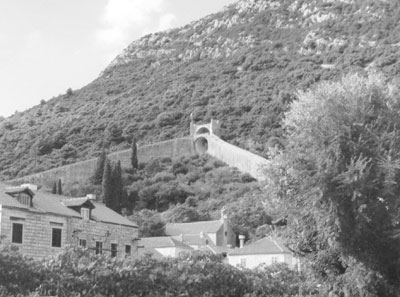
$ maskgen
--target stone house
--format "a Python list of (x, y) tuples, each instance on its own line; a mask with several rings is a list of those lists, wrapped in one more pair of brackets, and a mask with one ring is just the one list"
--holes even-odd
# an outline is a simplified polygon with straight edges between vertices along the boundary
[(282, 244), (275, 240), (271, 238), (266, 237), (244, 246), (243, 245), (244, 237), (238, 236), (241, 240), (241, 247), (229, 251), (227, 256), (229, 264), (236, 267), (241, 267), (251, 269), (255, 268), (261, 265), (270, 265), (276, 263), (286, 263), (290, 268), (295, 269), (298, 260), (294, 257), (292, 252)]
[(10, 187), (0, 184), (0, 245), (8, 246), (24, 255), (34, 258), (41, 258), (59, 253), (67, 245), (77, 245), (91, 249), (96, 253), (108, 253), (114, 256), (125, 256), (133, 253), (133, 247), (138, 237), (138, 226), (107, 207), (103, 204), (95, 201), (91, 195), (79, 198), (72, 198), (36, 191), (37, 188), (31, 185), (24, 185), (20, 187)]
[(188, 245), (194, 249), (198, 249), (207, 245), (227, 248), (236, 246), (236, 236), (229, 225), (228, 218), (224, 210), (222, 210), (220, 220), (204, 221), (185, 223), (167, 223), (165, 230), (165, 234)]
[(236, 236), (229, 225), (227, 216), (222, 209), (220, 220), (204, 221), (185, 223), (167, 223), (165, 229), (166, 236), (162, 237), (144, 238), (140, 239), (137, 246), (138, 252), (140, 254), (147, 253), (151, 254), (155, 257), (176, 257), (183, 252), (189, 252), (195, 250), (207, 250), (212, 252), (215, 254), (221, 254), (225, 257), (229, 248), (235, 245), (236, 240)]

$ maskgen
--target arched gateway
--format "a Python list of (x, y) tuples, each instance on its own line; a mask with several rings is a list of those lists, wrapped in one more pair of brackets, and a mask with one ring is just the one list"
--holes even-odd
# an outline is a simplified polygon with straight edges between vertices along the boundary
[(200, 155), (201, 155), (207, 152), (209, 148), (209, 141), (208, 139), (210, 135), (214, 135), (219, 136), (220, 126), (220, 124), (218, 120), (211, 120), (211, 122), (207, 124), (196, 124), (192, 121), (191, 120), (190, 127), (190, 132), (191, 136), (193, 139), (195, 152)]

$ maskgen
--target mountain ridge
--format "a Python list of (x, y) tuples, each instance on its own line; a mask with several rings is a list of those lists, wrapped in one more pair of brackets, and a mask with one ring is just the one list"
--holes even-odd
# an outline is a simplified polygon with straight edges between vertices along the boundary
[(111, 152), (128, 148), (133, 135), (140, 145), (185, 136), (189, 122), (189, 113), (198, 122), (206, 122), (213, 118), (221, 120), (222, 139), (265, 157), (270, 146), (285, 146), (280, 122), (289, 103), (296, 98), (296, 90), (310, 88), (315, 82), (337, 78), (344, 73), (351, 71), (364, 72), (374, 68), (386, 74), (389, 79), (397, 76), (400, 72), (398, 47), (400, 43), (399, 29), (400, 7), (398, 1), (347, 1), (331, 0), (319, 1), (311, 0), (295, 1), (243, 0), (227, 7), (222, 11), (211, 15), (183, 27), (145, 36), (129, 45), (95, 80), (79, 90), (70, 91), (23, 112), (18, 113), (0, 122), (0, 179), (9, 179), (98, 156), (104, 146)]

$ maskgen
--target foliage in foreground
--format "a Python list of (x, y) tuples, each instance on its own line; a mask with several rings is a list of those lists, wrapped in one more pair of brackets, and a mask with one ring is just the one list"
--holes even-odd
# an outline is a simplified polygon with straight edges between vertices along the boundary
[(287, 113), (284, 125), (287, 130), (288, 145), (285, 152), (276, 155), (273, 161), (275, 168), (271, 172), (271, 180), (275, 180), (275, 187), (270, 187), (289, 214), (289, 223), (286, 235), (292, 249), (310, 259), (315, 273), (322, 282), (329, 283), (337, 287), (338, 292), (346, 296), (400, 296), (400, 241), (398, 236), (400, 229), (399, 219), (400, 171), (400, 94), (395, 86), (387, 83), (381, 75), (371, 74), (367, 77), (352, 74), (345, 76), (341, 81), (321, 83), (314, 88), (299, 95), (299, 100), (293, 103), (291, 110)]
[[(302, 277), (284, 265), (279, 265), (261, 268), (254, 271), (240, 270), (222, 262), (219, 258), (211, 254), (203, 253), (186, 254), (177, 259), (169, 258), (158, 260), (146, 256), (140, 259), (121, 259), (113, 258), (103, 255), (95, 255), (89, 251), (77, 248), (69, 248), (57, 257), (39, 263), (25, 259), (17, 254), (0, 253), (0, 276), (4, 276), (12, 266), (14, 273), (5, 278), (0, 277), (0, 296), (24, 296), (35, 292), (41, 295), (73, 296), (222, 296), (294, 296), (298, 293), (299, 287), (302, 283), (304, 293), (309, 291)], [(26, 283), (26, 279), (20, 275), (30, 275), (30, 281)]]

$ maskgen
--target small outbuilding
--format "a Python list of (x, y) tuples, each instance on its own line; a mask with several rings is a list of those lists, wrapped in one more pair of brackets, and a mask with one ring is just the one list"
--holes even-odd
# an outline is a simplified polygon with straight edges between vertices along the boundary
[(297, 260), (289, 249), (274, 239), (266, 237), (251, 243), (240, 248), (237, 248), (229, 251), (227, 256), (229, 264), (233, 266), (251, 269), (255, 268), (261, 265), (271, 265), (275, 263), (285, 263), (291, 268), (295, 268), (297, 264)]

